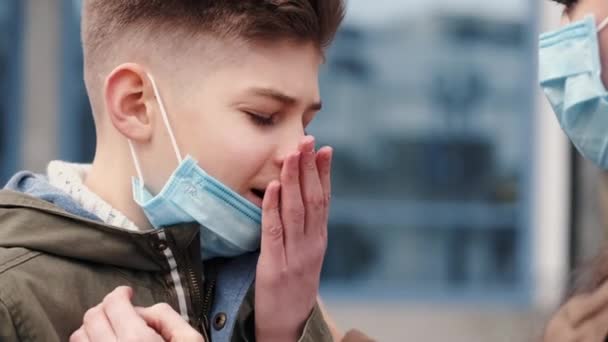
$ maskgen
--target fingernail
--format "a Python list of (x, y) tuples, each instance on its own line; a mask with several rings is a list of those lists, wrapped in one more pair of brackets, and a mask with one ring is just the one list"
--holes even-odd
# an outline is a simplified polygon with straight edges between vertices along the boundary
[(281, 233), (282, 229), (280, 226), (274, 226), (270, 228), (269, 232), (273, 235), (277, 235)]
[(272, 181), (270, 184), (270, 186), (273, 187), (277, 188), (277, 190), (280, 190), (280, 182), (276, 180)]

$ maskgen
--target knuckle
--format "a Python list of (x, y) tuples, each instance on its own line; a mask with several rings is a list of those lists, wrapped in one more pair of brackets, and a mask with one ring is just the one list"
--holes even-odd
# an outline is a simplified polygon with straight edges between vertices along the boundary
[(296, 223), (303, 223), (304, 221), (305, 216), (305, 212), (303, 208), (294, 206), (295, 207), (291, 207), (288, 209), (289, 217), (290, 215), (292, 221)]
[(300, 172), (293, 172), (292, 174), (288, 174), (286, 175), (286, 179), (287, 183), (291, 183), (295, 186), (297, 186), (297, 182), (298, 183), (300, 178), (299, 173)]
[(275, 237), (279, 237), (281, 236), (283, 231), (283, 227), (281, 223), (273, 223), (275, 224), (270, 224), (265, 227), (265, 231), (270, 235)]
[(309, 239), (310, 240), (306, 242), (308, 247), (305, 252), (305, 257), (308, 259), (313, 258), (317, 256), (322, 256), (325, 254), (327, 243), (327, 239), (321, 236), (322, 237), (316, 237)]
[(282, 267), (276, 272), (274, 272), (270, 278), (270, 283), (274, 285), (280, 285), (285, 283), (288, 279), (290, 275), (290, 271), (291, 270), (286, 267)]
[(331, 200), (331, 194), (325, 194), (322, 199), (324, 208), (328, 208), (330, 204)]
[(322, 264), (324, 257), (323, 253), (315, 253), (311, 255), (309, 260), (310, 260), (309, 268), (311, 269), (315, 269), (316, 270)]
[(548, 339), (552, 336), (557, 336), (561, 333), (566, 329), (566, 325), (560, 324), (560, 320), (556, 317), (549, 322), (545, 329), (545, 335)]
[(116, 303), (120, 300), (120, 298), (117, 294), (116, 291), (114, 291), (105, 296), (102, 302), (103, 305), (106, 306), (114, 305)]
[(276, 274), (276, 278), (280, 279), (284, 279), (288, 278), (291, 271), (291, 267), (281, 267)]
[(85, 314), (83, 318), (83, 323), (86, 325), (91, 323), (95, 321), (98, 317), (101, 312), (101, 308), (97, 307), (93, 307), (85, 312)]
[(159, 303), (154, 305), (152, 308), (152, 310), (159, 313), (160, 314), (168, 314), (173, 312), (174, 311), (172, 307), (167, 303), (163, 302), (164, 303)]
[(321, 259), (325, 256), (325, 252), (327, 251), (327, 240), (325, 239), (321, 239), (317, 245), (317, 247), (316, 245), (317, 250), (315, 255)]
[(280, 209), (278, 205), (278, 204), (273, 207), (266, 210), (268, 211), (265, 213), (269, 219), (270, 217), (272, 220), (276, 220), (280, 219), (281, 215)]
[(316, 196), (310, 196), (307, 200), (307, 206), (314, 210), (319, 210), (324, 208), (325, 206), (325, 201), (323, 196), (318, 195)]
[(69, 342), (77, 342), (84, 341), (84, 337), (83, 336), (84, 333), (81, 327), (80, 329), (79, 329), (73, 333), (72, 334), (69, 339)]
[(564, 306), (562, 314), (566, 322), (571, 325), (574, 324), (579, 311), (580, 305), (582, 299), (580, 296), (576, 296), (578, 297), (575, 297), (568, 303)]
[(316, 171), (316, 165), (313, 158), (311, 161), (310, 159), (304, 162), (304, 166), (307, 171)]
[(176, 336), (176, 341), (200, 342), (204, 342), (203, 336), (198, 333), (192, 329), (187, 329), (189, 330), (180, 332), (180, 336)]
[(270, 276), (267, 280), (265, 284), (271, 289), (276, 289), (282, 287), (286, 280), (287, 279), (279, 274), (275, 274)]
[(305, 271), (307, 270), (306, 263), (301, 261), (295, 261), (290, 264), (290, 276), (300, 277), (308, 272)]
[(119, 339), (120, 342), (136, 342), (141, 341), (141, 336), (137, 336), (139, 335), (135, 332), (128, 332), (126, 336), (120, 336)]
[(327, 249), (328, 245), (328, 241), (327, 226), (324, 226), (321, 232), (320, 242), (321, 248), (323, 251), (323, 253), (325, 253)]

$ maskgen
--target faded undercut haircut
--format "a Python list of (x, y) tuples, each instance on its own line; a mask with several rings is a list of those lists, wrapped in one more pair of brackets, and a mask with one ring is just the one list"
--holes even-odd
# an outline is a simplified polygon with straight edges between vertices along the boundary
[[(270, 42), (283, 39), (301, 42), (312, 42), (322, 51), (331, 43), (344, 16), (345, 8), (344, 0), (83, 0), (82, 27), (82, 38), (85, 67), (85, 81), (90, 92), (90, 83), (100, 76), (99, 68), (117, 55), (129, 54), (129, 49), (136, 50), (138, 46), (161, 39), (179, 44), (193, 44), (196, 39), (203, 35), (219, 40), (225, 39), (240, 40), (248, 42)], [(179, 53), (178, 47), (173, 48)]]

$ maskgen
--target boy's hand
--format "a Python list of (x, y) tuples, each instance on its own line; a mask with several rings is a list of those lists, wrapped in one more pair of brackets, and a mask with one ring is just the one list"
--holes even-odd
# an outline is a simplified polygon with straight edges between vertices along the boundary
[(87, 311), (83, 320), (83, 324), (70, 338), (70, 342), (96, 342), (119, 341), (139, 341), (164, 342), (168, 341), (177, 342), (204, 342), (203, 337), (195, 330), (176, 312), (168, 304), (159, 304), (146, 308), (136, 308), (131, 304), (132, 289), (123, 286), (116, 289), (105, 297), (102, 303)]
[(297, 151), (285, 159), (280, 176), (280, 183), (275, 181), (268, 186), (263, 201), (261, 254), (257, 266), (255, 296), (256, 336), (259, 341), (297, 341), (315, 305), (318, 292), (321, 270), (327, 243), (327, 227), (331, 189), (330, 182), (330, 168), (332, 156), (332, 148), (324, 147), (315, 154), (314, 137), (308, 136), (303, 139)]
[(543, 340), (545, 342), (604, 342), (608, 334), (608, 283), (605, 283), (593, 293), (577, 295), (564, 304), (552, 318), (546, 327)]

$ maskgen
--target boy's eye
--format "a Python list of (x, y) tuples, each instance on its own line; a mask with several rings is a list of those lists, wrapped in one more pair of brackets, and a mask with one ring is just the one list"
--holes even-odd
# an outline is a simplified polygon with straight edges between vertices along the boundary
[(274, 114), (269, 116), (267, 115), (259, 114), (251, 112), (246, 112), (246, 113), (256, 125), (263, 126), (268, 126), (273, 125), (275, 120), (275, 116)]

